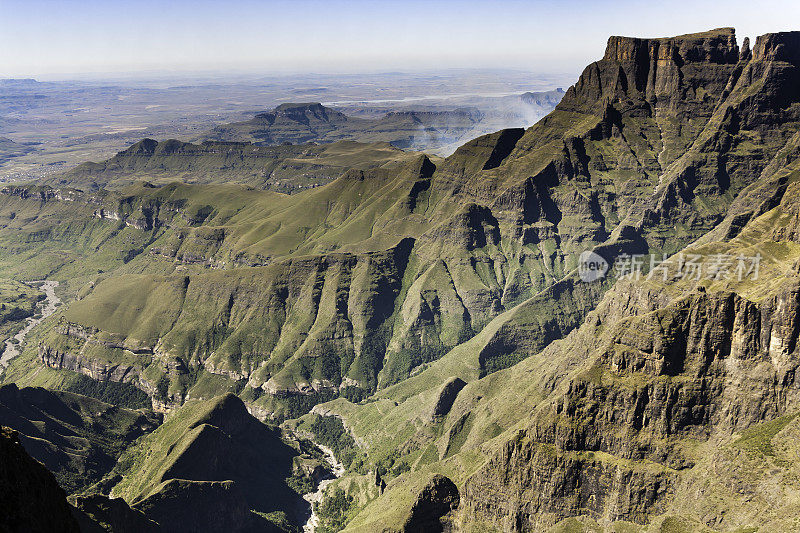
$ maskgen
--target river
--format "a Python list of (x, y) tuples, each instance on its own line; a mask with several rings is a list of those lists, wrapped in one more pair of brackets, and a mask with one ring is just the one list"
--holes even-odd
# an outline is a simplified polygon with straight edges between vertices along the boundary
[(328, 447), (322, 444), (314, 443), (318, 448), (323, 451), (326, 460), (329, 464), (335, 477), (332, 479), (327, 479), (320, 481), (316, 491), (303, 496), (304, 499), (310, 503), (311, 507), (311, 514), (306, 522), (303, 526), (303, 533), (314, 533), (319, 525), (320, 520), (314, 507), (316, 503), (321, 502), (326, 488), (338, 478), (344, 474), (345, 468), (343, 464), (338, 462), (332, 450)]
[[(34, 285), (41, 282), (40, 289), (45, 292), (46, 298), (37, 305), (42, 315), (38, 318), (30, 317), (26, 319), (25, 325), (13, 338), (6, 341), (5, 348), (0, 357), (0, 374), (2, 374), (9, 365), (11, 360), (19, 355), (23, 342), (30, 331), (44, 320), (53, 314), (62, 301), (55, 295), (55, 288), (59, 285), (58, 281), (49, 281), (31, 282), (28, 285)], [(14, 338), (19, 342), (15, 345), (12, 341)]]

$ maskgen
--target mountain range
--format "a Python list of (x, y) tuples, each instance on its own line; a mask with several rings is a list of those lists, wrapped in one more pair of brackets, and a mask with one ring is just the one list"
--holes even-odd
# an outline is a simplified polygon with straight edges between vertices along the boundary
[(396, 147), (407, 150), (422, 150), (439, 155), (448, 155), (464, 142), (483, 133), (495, 131), (504, 125), (529, 123), (533, 117), (539, 118), (553, 109), (563, 95), (563, 90), (503, 96), (493, 110), (483, 110), (473, 107), (462, 107), (451, 110), (429, 109), (405, 109), (391, 111), (380, 117), (349, 116), (337, 110), (318, 103), (284, 103), (271, 111), (258, 114), (250, 120), (222, 125), (199, 137), (199, 141), (243, 141), (261, 145), (298, 144), (310, 142), (356, 141), (364, 143), (387, 142)]
[[(601, 59), (589, 65), (551, 113), (526, 129), (505, 129), (469, 140), (445, 158), (401, 150), (376, 137), (382, 120), (426, 122), (418, 112), (365, 123), (316, 104), (290, 105), (217, 130), (202, 144), (144, 140), (107, 162), (87, 164), (42, 183), (0, 187), (0, 276), (20, 281), (57, 280), (65, 305), (35, 329), (0, 378), (0, 422), (18, 432), (4, 432), (3, 453), (27, 453), (44, 463), (70, 495), (66, 509), (84, 526), (119, 531), (133, 523), (162, 530), (297, 531), (309, 514), (317, 531), (659, 531), (796, 531), (798, 526), (797, 398), (800, 266), (800, 32), (771, 33), (738, 45), (732, 27), (655, 40), (612, 36)], [(284, 195), (260, 171), (291, 181), (312, 173), (324, 174), (326, 184)], [(60, 507), (65, 497), (38, 465), (30, 465), (31, 476)], [(378, 144), (334, 141), (351, 127)], [(267, 147), (241, 141), (308, 143)], [(324, 488), (311, 508), (300, 496), (313, 494)]]

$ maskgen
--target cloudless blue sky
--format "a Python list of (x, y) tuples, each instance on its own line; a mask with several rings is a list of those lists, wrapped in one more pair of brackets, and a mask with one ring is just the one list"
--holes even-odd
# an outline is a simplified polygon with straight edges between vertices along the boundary
[(0, 0), (0, 77), (27, 75), (50, 77), (77, 73), (124, 72), (151, 70), (239, 70), (267, 72), (407, 70), (452, 67), (505, 67), (552, 72), (572, 72), (602, 55), (608, 35), (667, 36), (726, 26), (736, 26), (738, 39), (772, 31), (800, 30), (800, 0), (620, 1), (412, 0), (365, 1), (361, 0), (238, 0), (234, 2), (195, 0), (139, 0), (127, 2), (110, 0)]

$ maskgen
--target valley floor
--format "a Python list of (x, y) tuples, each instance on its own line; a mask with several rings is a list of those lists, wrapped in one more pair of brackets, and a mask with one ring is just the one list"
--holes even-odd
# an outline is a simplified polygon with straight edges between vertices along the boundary
[[(56, 296), (55, 289), (60, 285), (58, 281), (51, 280), (41, 281), (40, 288), (45, 294), (47, 298), (38, 304), (39, 312), (38, 316), (28, 318), (23, 328), (10, 339), (6, 341), (4, 350), (0, 356), (0, 375), (8, 367), (12, 360), (20, 354), (21, 347), (25, 341), (28, 334), (43, 321), (53, 314), (61, 303), (60, 297)], [(40, 282), (32, 282), (30, 284), (34, 285)]]

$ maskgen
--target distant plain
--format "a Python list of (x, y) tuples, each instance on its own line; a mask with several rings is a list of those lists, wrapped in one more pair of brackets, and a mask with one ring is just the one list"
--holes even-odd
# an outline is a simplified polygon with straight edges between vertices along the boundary
[[(374, 119), (395, 111), (451, 111), (459, 109), (477, 110), (484, 118), (461, 142), (499, 128), (529, 126), (549, 110), (521, 104), (519, 96), (527, 92), (542, 92), (568, 86), (575, 73), (547, 74), (510, 70), (455, 69), (429, 73), (319, 74), (267, 76), (198, 74), (194, 76), (88, 79), (56, 81), (0, 80), (0, 181), (23, 181), (54, 175), (82, 162), (105, 160), (144, 137), (190, 141), (217, 125), (243, 120), (287, 102), (320, 102), (349, 116)], [(456, 146), (439, 150), (445, 154)]]

